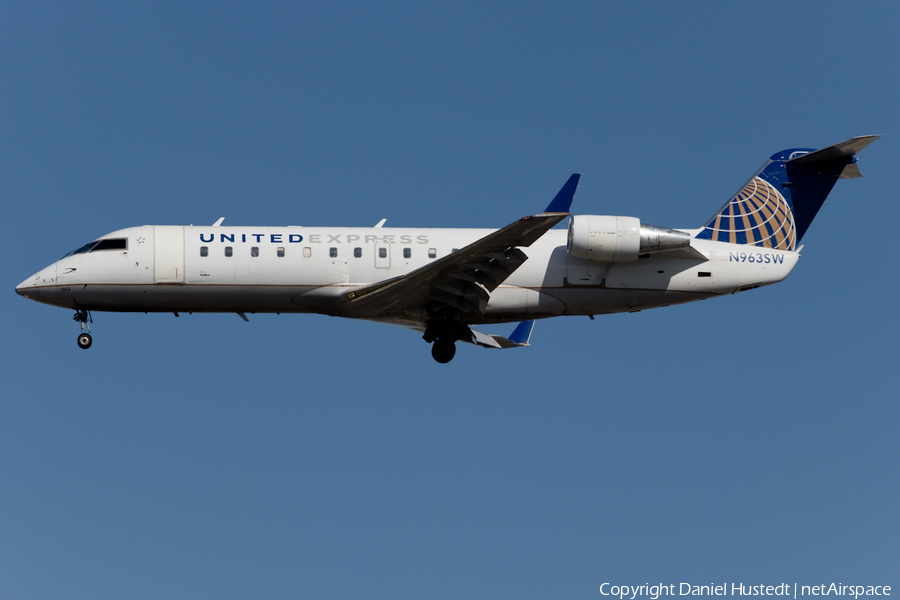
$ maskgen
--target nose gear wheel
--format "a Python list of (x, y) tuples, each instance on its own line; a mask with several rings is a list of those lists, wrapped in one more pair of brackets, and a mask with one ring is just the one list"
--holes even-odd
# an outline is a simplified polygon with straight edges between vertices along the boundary
[(83, 349), (88, 349), (92, 344), (92, 338), (90, 334), (90, 325), (92, 322), (90, 311), (84, 310), (76, 310), (73, 320), (81, 323), (81, 332), (78, 336), (77, 341), (79, 347)]

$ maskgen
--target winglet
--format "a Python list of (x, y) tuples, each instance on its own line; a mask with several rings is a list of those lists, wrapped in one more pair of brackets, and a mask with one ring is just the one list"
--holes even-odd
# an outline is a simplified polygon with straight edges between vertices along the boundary
[(533, 331), (535, 321), (532, 320), (520, 322), (508, 339), (518, 345), (529, 345), (530, 337)]
[(569, 213), (570, 208), (576, 191), (578, 186), (581, 174), (576, 173), (571, 175), (567, 181), (544, 211), (546, 213)]

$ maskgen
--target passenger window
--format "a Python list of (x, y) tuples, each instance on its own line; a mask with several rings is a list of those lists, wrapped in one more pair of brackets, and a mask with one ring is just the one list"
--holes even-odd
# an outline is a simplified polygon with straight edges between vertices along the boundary
[(207, 257), (208, 255), (208, 248), (207, 246), (204, 246), (200, 247), (200, 256), (203, 257)]
[(429, 248), (428, 251), (428, 257), (431, 258), (435, 258), (437, 254), (436, 249), (434, 248)]
[(356, 248), (354, 248), (353, 254), (355, 258), (360, 258), (362, 255), (362, 249), (358, 247)]
[(379, 248), (378, 251), (379, 258), (386, 258), (387, 256), (387, 249), (385, 248)]
[[(276, 252), (278, 257), (284, 257), (285, 255), (285, 248), (283, 247), (277, 247), (277, 251)], [(303, 252), (305, 253), (306, 248)]]
[(227, 257), (232, 257), (233, 255), (233, 248), (230, 246), (228, 246), (224, 248), (224, 255)]
[(403, 251), (403, 257), (407, 259), (409, 259), (411, 256), (411, 249), (409, 248), (404, 248)]
[(338, 255), (338, 250), (335, 246), (329, 249), (329, 254), (331, 258), (336, 258)]
[(309, 247), (304, 247), (302, 251), (302, 255), (306, 258), (310, 258), (311, 256), (311, 248)]
[(251, 254), (250, 252), (251, 257), (258, 257), (259, 255), (259, 247), (251, 247)]

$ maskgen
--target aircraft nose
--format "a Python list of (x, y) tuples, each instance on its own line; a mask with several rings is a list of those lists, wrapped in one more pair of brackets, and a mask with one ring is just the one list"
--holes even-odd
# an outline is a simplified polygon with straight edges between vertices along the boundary
[(34, 299), (37, 297), (39, 291), (38, 286), (49, 284), (54, 284), (56, 280), (56, 265), (55, 263), (36, 273), (16, 286), (16, 293), (22, 296)]
[(20, 295), (26, 295), (28, 290), (33, 287), (37, 274), (30, 277), (16, 286), (16, 293)]
[(29, 288), (34, 287), (34, 282), (37, 278), (40, 273), (36, 273), (15, 287), (17, 292), (20, 296)]

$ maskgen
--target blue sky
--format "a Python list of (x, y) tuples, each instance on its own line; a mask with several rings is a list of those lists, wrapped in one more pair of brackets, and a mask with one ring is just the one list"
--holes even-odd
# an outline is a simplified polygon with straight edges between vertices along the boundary
[[(891, 3), (633, 3), (267, 3), (34, 3), (0, 5), (0, 196), (3, 218), (2, 307), (11, 327), (0, 368), (0, 598), (596, 598), (601, 583), (715, 582), (900, 585), (900, 501), (895, 240), (900, 41), (895, 33), (900, 10)], [(81, 352), (70, 312), (26, 301), (13, 292), (15, 285), (65, 253), (111, 230), (145, 224), (298, 225), (397, 226), (498, 227), (543, 208), (572, 172), (584, 172), (574, 212), (629, 215), (666, 227), (699, 227), (773, 152), (790, 147), (820, 147), (871, 132), (887, 134), (859, 157), (864, 179), (839, 182), (805, 237), (803, 259), (784, 283), (731, 297), (634, 314), (538, 322), (529, 349), (498, 352), (464, 346), (450, 365), (436, 365), (420, 336), (398, 328), (315, 316), (282, 316), (95, 314), (94, 347)]]

